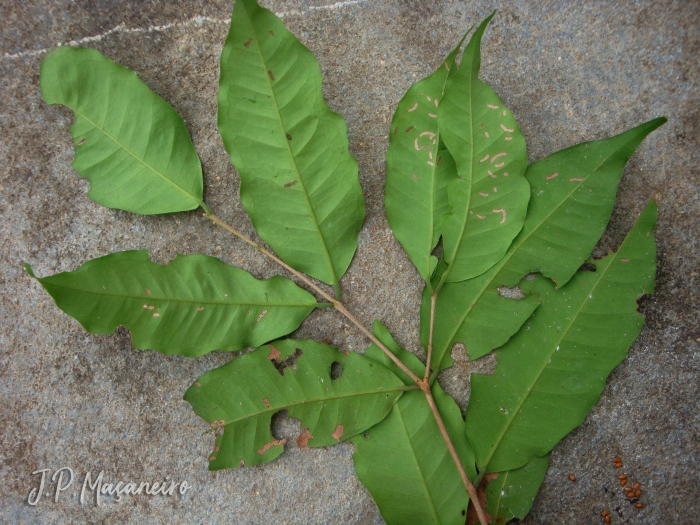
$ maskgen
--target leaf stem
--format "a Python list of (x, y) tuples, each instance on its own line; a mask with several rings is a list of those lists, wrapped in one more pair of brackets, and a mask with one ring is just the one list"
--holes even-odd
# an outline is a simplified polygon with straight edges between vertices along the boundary
[(398, 358), (369, 330), (358, 320), (354, 316), (340, 301), (327, 293), (302, 273), (294, 269), (269, 251), (259, 245), (235, 228), (229, 225), (212, 213), (210, 212), (203, 215), (218, 225), (225, 229), (277, 263), (311, 288), (329, 302), (351, 322), (354, 324), (376, 345), (405, 373), (423, 390), (423, 384), (428, 385), (417, 376)]
[(481, 525), (487, 525), (488, 523), (486, 516), (478, 498), (476, 489), (469, 479), (463, 467), (460, 459), (452, 443), (448, 433), (430, 390), (429, 388), (427, 391), (423, 390), (431, 410), (437, 423), (439, 429), (445, 441), (449, 451), (461, 477), (479, 518)]
[[(436, 422), (478, 515), (481, 525), (487, 525), (486, 517), (478, 499), (475, 487), (469, 480), (454, 447), (432, 395), (429, 382), (425, 379), (421, 379), (414, 373), (347, 309), (341, 301), (331, 296), (302, 273), (293, 268), (235, 228), (227, 224), (205, 207), (204, 216), (242, 240), (287, 270), (329, 302), (388, 356), (402, 371), (408, 375), (425, 395)], [(432, 344), (432, 330), (434, 322), (435, 301), (437, 296), (437, 291), (431, 297), (431, 335), (430, 339)], [(432, 345), (429, 343), (428, 358), (426, 366), (426, 377), (429, 377), (430, 364)], [(414, 386), (410, 384), (406, 390), (415, 390)], [(336, 285), (336, 294), (340, 285)]]
[(428, 383), (430, 378), (431, 361), (432, 357), (433, 345), (433, 340), (434, 326), (436, 303), (437, 291), (432, 293), (431, 298), (430, 323), (429, 328), (429, 337), (425, 372), (423, 380), (424, 382)]

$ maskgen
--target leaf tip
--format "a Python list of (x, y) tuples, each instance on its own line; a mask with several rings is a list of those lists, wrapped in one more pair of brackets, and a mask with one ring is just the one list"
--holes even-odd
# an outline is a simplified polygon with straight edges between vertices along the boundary
[(28, 263), (23, 263), (23, 266), (25, 270), (29, 276), (35, 279), (38, 279), (35, 275), (32, 268), (31, 267)]

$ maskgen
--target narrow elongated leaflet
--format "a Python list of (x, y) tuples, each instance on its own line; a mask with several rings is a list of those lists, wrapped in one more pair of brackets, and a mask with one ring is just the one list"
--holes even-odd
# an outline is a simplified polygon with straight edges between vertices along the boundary
[[(259, 345), (287, 334), (297, 328), (317, 304), (312, 295), (280, 275), (260, 282), (242, 269), (227, 265), (218, 259), (202, 255), (178, 256), (165, 267), (151, 261), (146, 250), (120, 252), (89, 261), (76, 270), (37, 279), (64, 312), (78, 320), (85, 329), (92, 333), (112, 333), (120, 324), (131, 330), (134, 348), (153, 349), (166, 353), (197, 357), (213, 350), (237, 350)], [(27, 271), (34, 277), (31, 268), (27, 265)]]
[(47, 104), (65, 104), (75, 112), (75, 122), (71, 128), (75, 144), (74, 168), (91, 182), (89, 197), (102, 205), (141, 214), (156, 214), (189, 210), (202, 206), (202, 171), (201, 164), (182, 119), (171, 106), (147, 87), (134, 72), (113, 62), (94, 49), (60, 47), (51, 51), (42, 62), (40, 81), (42, 95)]
[(612, 253), (600, 260), (590, 262), (596, 266), (596, 272), (579, 271), (564, 288), (557, 290), (553, 282), (541, 276), (522, 285), (524, 290), (540, 293), (542, 304), (520, 332), (496, 353), (498, 362), (493, 376), (473, 376), (470, 403), (466, 417), (467, 433), (477, 455), (477, 465), (480, 471), (495, 472), (519, 468), (535, 457), (548, 453), (558, 441), (581, 423), (602, 392), (608, 374), (621, 362), (643, 326), (644, 318), (637, 311), (637, 298), (653, 291), (656, 262), (655, 242), (653, 232), (657, 211), (655, 202), (651, 201), (628, 235), (617, 253)]
[[(454, 342), (465, 343), (470, 359), (476, 359), (505, 343), (518, 329), (538, 304), (536, 298), (529, 296), (518, 302), (498, 296), (497, 288), (502, 286), (515, 287), (527, 273), (540, 271), (563, 286), (583, 263), (599, 240), (611, 215), (618, 186), (623, 174), (625, 164), (645, 137), (665, 122), (666, 118), (658, 118), (610, 138), (580, 144), (553, 154), (529, 166), (526, 175), (532, 191), (527, 217), (521, 231), (509, 248), (505, 256), (488, 271), (480, 276), (463, 282), (445, 284), (437, 298), (434, 334), (434, 359), (444, 368), (452, 364), (449, 354)], [(421, 340), (427, 347), (430, 300), (427, 290), (423, 298), (421, 316)]]
[(455, 60), (466, 35), (434, 73), (411, 86), (399, 103), (391, 123), (390, 142), (387, 154), (387, 168), (385, 194), (385, 204), (387, 216), (394, 234), (401, 243), (424, 280), (429, 282), (432, 271), (431, 254), (441, 236), (441, 217), (448, 212), (447, 185), (457, 177), (454, 160), (440, 139), (437, 116), (439, 105), (448, 76), (456, 72)]
[(517, 469), (500, 472), (496, 474), (496, 478), (491, 480), (486, 489), (486, 512), (493, 517), (492, 523), (499, 525), (509, 523), (513, 518), (523, 519), (529, 512), (546, 474), (549, 456), (533, 458), (525, 465)]
[(320, 68), (313, 54), (290, 33), (279, 18), (253, 0), (240, 0), (235, 3), (230, 31), (221, 56), (218, 122), (223, 142), (241, 178), (241, 200), (259, 234), (283, 260), (298, 270), (335, 286), (349, 265), (357, 246), (358, 234), (364, 218), (364, 202), (358, 179), (357, 163), (349, 151), (345, 124), (342, 117), (328, 109), (322, 96)]
[[(358, 477), (371, 493), (385, 521), (389, 524), (419, 523), (440, 525), (463, 524), (469, 498), (423, 393), (418, 390), (404, 393), (387, 417), (364, 434), (353, 438), (356, 449), (353, 459)], [(466, 438), (464, 423), (459, 408), (454, 401), (436, 383), (431, 391), (455, 447), (469, 476), (475, 478), (473, 451)], [(397, 345), (382, 324), (375, 320), (374, 334), (419, 376), (425, 367), (417, 358)], [(365, 356), (391, 367), (396, 367), (375, 344), (365, 351)]]
[(384, 419), (405, 389), (402, 381), (383, 366), (353, 352), (346, 355), (329, 346), (309, 340), (281, 340), (260, 348), (204, 375), (187, 390), (184, 397), (198, 414), (217, 430), (216, 445), (209, 459), (209, 468), (214, 470), (259, 464), (273, 460), (283, 452), (284, 440), (275, 440), (270, 431), (271, 418), (275, 413), (286, 409), (290, 417), (300, 419), (302, 432), (297, 442), (301, 446), (317, 447), (331, 445), (350, 438)]
[(449, 213), (443, 217), (442, 223), (444, 267), (441, 272), (440, 283), (461, 281), (482, 274), (502, 257), (513, 239), (519, 232), (525, 219), (529, 195), (529, 187), (523, 176), (527, 167), (527, 156), (524, 138), (512, 114), (492, 89), (478, 78), (481, 61), (480, 54), (481, 39), (493, 13), (476, 30), (465, 50), (458, 71), (449, 78), (438, 112), (440, 130), (443, 141), (454, 158), (459, 176), (448, 185)]

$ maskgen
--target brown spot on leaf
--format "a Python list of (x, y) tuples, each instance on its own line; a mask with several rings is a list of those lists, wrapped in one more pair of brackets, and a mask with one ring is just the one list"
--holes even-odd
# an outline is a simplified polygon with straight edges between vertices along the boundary
[(267, 357), (268, 360), (272, 360), (279, 359), (280, 355), (281, 355), (279, 350), (271, 344), (267, 346), (271, 347), (270, 348), (270, 352), (268, 356)]
[(276, 35), (275, 34), (273, 30), (269, 30), (269, 34), (272, 36)]
[(294, 353), (286, 357), (283, 362), (280, 358), (280, 352), (275, 348), (271, 345), (269, 345), (275, 352), (271, 351), (267, 358), (272, 361), (273, 365), (280, 374), (280, 375), (284, 376), (284, 371), (286, 368), (294, 366), (297, 360), (303, 355), (303, 351), (299, 348), (295, 349)]
[(284, 185), (285, 188), (289, 188), (292, 187), (298, 183), (297, 179), (292, 181)]
[(275, 81), (275, 77), (272, 71), (270, 70), (268, 70), (268, 74), (271, 80), (274, 81)]
[(212, 455), (209, 457), (209, 461), (214, 461), (216, 458), (216, 456)]
[(260, 322), (267, 313), (269, 311), (266, 309), (264, 310), (263, 310), (257, 318), (256, 322)]
[(78, 146), (82, 145), (86, 142), (86, 138), (84, 137), (80, 139), (77, 143)]
[(240, 467), (244, 467), (245, 465), (245, 463), (243, 459), (241, 459), (240, 462)]
[(303, 448), (308, 447), (308, 441), (313, 438), (313, 436), (310, 432), (308, 428), (307, 428), (298, 436), (296, 441), (297, 445), (299, 448)]
[(339, 441), (342, 437), (344, 432), (344, 426), (342, 425), (337, 425), (335, 431), (332, 433), (332, 437)]
[(628, 262), (631, 260), (627, 258), (621, 258), (620, 261), (623, 262)]
[(218, 452), (220, 449), (220, 448), (218, 445), (214, 447), (214, 452)]
[(270, 442), (265, 444), (262, 448), (257, 451), (257, 453), (261, 455), (263, 454), (272, 447), (286, 444), (287, 440), (288, 439), (284, 438), (280, 440), (274, 440)]
[(442, 160), (442, 156), (441, 156), (439, 157), (438, 157), (437, 161), (437, 165), (439, 166)]
[(291, 141), (292, 139), (292, 138), (291, 134), (287, 133), (286, 136), (287, 140)]
[(408, 133), (414, 129), (416, 127), (414, 126), (410, 126), (404, 131), (407, 133)]
[(148, 289), (146, 289), (143, 291), (147, 294), (149, 294), (152, 292)]
[(200, 306), (197, 310), (199, 311), (203, 311), (204, 310), (204, 306)]
[(266, 407), (269, 408), (270, 406), (270, 404), (267, 398), (263, 398), (263, 402)]
[(201, 383), (199, 383), (198, 381), (193, 384), (197, 387), (201, 387)]
[(571, 178), (568, 180), (575, 182), (582, 182), (586, 179), (582, 178)]
[(417, 181), (419, 180), (415, 173), (413, 173), (412, 176), (413, 179)]
[[(487, 509), (487, 501), (486, 503), (487, 496), (486, 489), (489, 483), (498, 478), (498, 473), (487, 473), (480, 483), (477, 489), (477, 495), (483, 509)], [(471, 501), (470, 501), (468, 507), (466, 525), (479, 525), (479, 519), (475, 509)], [(488, 523), (493, 522), (493, 517), (486, 513)]]
[(398, 126), (396, 127), (395, 128), (393, 135), (395, 136), (397, 135), (399, 130)]
[(552, 174), (551, 175), (546, 177), (546, 180), (551, 180), (559, 176), (560, 175), (556, 172)]
[(251, 37), (244, 43), (244, 47), (249, 47), (253, 40), (253, 38)]

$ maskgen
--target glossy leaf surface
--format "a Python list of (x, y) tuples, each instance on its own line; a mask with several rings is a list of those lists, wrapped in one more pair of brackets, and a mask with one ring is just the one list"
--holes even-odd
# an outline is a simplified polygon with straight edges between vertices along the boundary
[(391, 124), (390, 142), (387, 154), (387, 164), (385, 202), (387, 217), (394, 234), (401, 243), (424, 280), (429, 281), (432, 271), (431, 254), (441, 236), (441, 219), (449, 210), (447, 195), (447, 186), (457, 175), (454, 160), (441, 141), (437, 118), (438, 108), (448, 76), (456, 72), (455, 60), (461, 46), (461, 41), (434, 73), (411, 86), (398, 105)]
[[(488, 271), (480, 276), (460, 283), (446, 283), (437, 299), (434, 344), (435, 363), (442, 357), (442, 369), (452, 364), (449, 354), (454, 342), (464, 343), (470, 359), (476, 359), (505, 343), (518, 329), (537, 305), (536, 298), (529, 296), (517, 302), (499, 296), (497, 289), (503, 286), (514, 287), (529, 272), (541, 271), (563, 286), (585, 261), (600, 238), (611, 215), (618, 187), (627, 161), (645, 137), (665, 122), (665, 118), (659, 118), (607, 139), (584, 143), (555, 153), (529, 166), (526, 176), (532, 189), (528, 215), (522, 230), (509, 248), (505, 256)], [(425, 291), (421, 311), (421, 338), (427, 348), (430, 297)]]
[(489, 482), (486, 489), (486, 512), (491, 515), (493, 519), (491, 523), (495, 525), (504, 525), (514, 518), (523, 519), (529, 512), (534, 502), (535, 497), (545, 477), (548, 466), (548, 456), (532, 458), (527, 464), (520, 468), (497, 473), (497, 477)]
[(320, 67), (312, 53), (289, 32), (278, 17), (252, 0), (236, 1), (229, 34), (221, 56), (218, 123), (223, 142), (241, 178), (241, 200), (259, 234), (283, 260), (294, 268), (335, 286), (348, 267), (357, 247), (358, 234), (364, 218), (364, 202), (358, 179), (357, 163), (349, 151), (345, 124), (342, 117), (328, 109), (323, 98)]
[(653, 232), (657, 211), (656, 203), (652, 201), (637, 221), (618, 251), (592, 263), (597, 267), (595, 272), (579, 271), (564, 288), (557, 290), (551, 280), (538, 275), (534, 281), (524, 283), (522, 288), (540, 294), (542, 304), (520, 332), (496, 353), (498, 362), (493, 376), (473, 376), (470, 402), (466, 419), (468, 436), (476, 451), (478, 469), (494, 472), (519, 468), (531, 459), (548, 453), (558, 441), (581, 423), (602, 392), (607, 376), (625, 358), (628, 349), (642, 329), (644, 318), (637, 311), (637, 300), (640, 295), (653, 292), (656, 263), (655, 242)]
[(481, 39), (492, 14), (476, 30), (465, 50), (458, 70), (448, 81), (438, 114), (442, 139), (455, 160), (458, 176), (448, 187), (450, 213), (444, 216), (442, 223), (443, 245), (443, 259), (447, 265), (441, 277), (444, 282), (458, 282), (482, 274), (502, 257), (513, 239), (519, 232), (525, 219), (530, 190), (524, 176), (528, 161), (524, 138), (512, 114), (492, 89), (478, 78), (481, 63), (480, 50)]
[(380, 364), (353, 352), (346, 355), (329, 346), (309, 340), (291, 340), (287, 339), (264, 346), (202, 376), (183, 396), (198, 414), (217, 430), (216, 445), (209, 464), (211, 470), (253, 465), (271, 461), (283, 452), (284, 442), (273, 437), (270, 430), (272, 416), (281, 410), (287, 410), (289, 416), (301, 420), (302, 433), (296, 442), (301, 446), (317, 447), (331, 445), (350, 438), (384, 419), (405, 389), (401, 380)]
[(134, 347), (140, 349), (154, 349), (167, 354), (198, 356), (213, 350), (238, 350), (259, 345), (287, 334), (297, 328), (317, 304), (313, 296), (284, 277), (276, 276), (261, 282), (240, 268), (227, 265), (218, 259), (202, 255), (178, 256), (165, 266), (152, 262), (146, 250), (120, 252), (89, 261), (76, 270), (37, 279), (64, 312), (77, 320), (90, 333), (112, 333), (121, 324), (131, 331)]
[[(370, 492), (386, 523), (399, 525), (409, 523), (434, 524), (463, 524), (469, 498), (422, 391), (414, 390), (404, 394), (394, 406), (388, 416), (365, 434), (351, 439), (357, 448), (353, 458), (357, 475)], [(475, 478), (474, 455), (466, 436), (464, 422), (455, 401), (436, 384), (431, 391), (453, 443), (469, 477)], [(417, 358), (397, 345), (382, 325), (375, 321), (374, 334), (419, 376), (425, 367)], [(395, 366), (377, 346), (373, 345), (365, 351), (365, 355), (380, 363)]]
[(202, 205), (202, 167), (186, 127), (181, 118), (171, 106), (147, 87), (134, 72), (111, 61), (96, 50), (83, 48), (59, 47), (50, 52), (42, 62), (40, 82), (42, 95), (47, 104), (65, 104), (75, 112), (75, 122), (71, 128), (75, 144), (74, 168), (91, 182), (89, 197), (102, 205), (141, 214), (155, 214), (191, 210)]

